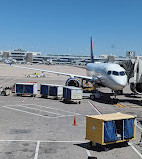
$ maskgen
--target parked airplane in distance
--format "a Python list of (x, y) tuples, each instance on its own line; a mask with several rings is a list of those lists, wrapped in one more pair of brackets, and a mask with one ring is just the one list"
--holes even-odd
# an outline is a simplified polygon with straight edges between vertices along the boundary
[(45, 72), (52, 73), (60, 75), (70, 76), (70, 78), (66, 81), (66, 85), (71, 86), (81, 87), (81, 83), (78, 79), (89, 81), (96, 84), (100, 84), (111, 89), (112, 91), (116, 92), (120, 92), (122, 93), (123, 88), (126, 86), (127, 82), (127, 76), (124, 68), (117, 64), (111, 63), (94, 63), (93, 51), (92, 36), (91, 39), (91, 63), (88, 63), (86, 66), (86, 68), (87, 76), (84, 76), (72, 74), (59, 72), (46, 70), (40, 69), (31, 68), (27, 67), (17, 66), (13, 66), (13, 67), (29, 69), (29, 70), (33, 70)]

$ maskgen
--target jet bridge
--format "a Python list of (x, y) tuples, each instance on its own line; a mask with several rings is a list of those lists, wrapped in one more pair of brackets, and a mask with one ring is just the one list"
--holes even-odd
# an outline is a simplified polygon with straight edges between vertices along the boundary
[(126, 71), (128, 78), (128, 82), (130, 85), (130, 87), (131, 91), (137, 94), (142, 94), (142, 59), (141, 59), (138, 57), (134, 58), (136, 59), (132, 59), (127, 61), (123, 61), (119, 62), (120, 66), (122, 66)]
[(133, 77), (134, 76), (134, 72), (135, 60), (133, 59), (125, 61), (123, 61), (119, 62), (119, 65), (125, 69), (128, 77), (128, 81), (129, 83), (129, 79)]

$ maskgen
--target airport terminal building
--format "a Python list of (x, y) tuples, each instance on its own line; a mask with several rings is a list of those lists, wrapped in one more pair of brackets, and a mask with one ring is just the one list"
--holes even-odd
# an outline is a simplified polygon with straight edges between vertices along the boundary
[[(0, 61), (3, 62), (6, 60), (14, 61), (16, 63), (37, 63), (54, 64), (70, 64), (81, 65), (85, 65), (90, 62), (90, 56), (76, 55), (63, 55), (53, 54), (41, 55), (41, 52), (37, 52), (27, 51), (20, 49), (16, 49), (18, 50), (8, 51), (0, 51)], [(135, 58), (135, 51), (127, 51), (126, 53), (126, 57), (121, 57), (123, 56), (116, 57), (112, 55), (102, 55), (102, 54), (98, 57), (94, 57), (94, 60), (97, 62), (106, 62), (111, 61), (109, 62), (118, 61), (126, 61)]]
[(33, 52), (27, 51), (20, 49), (16, 49), (18, 50), (8, 51), (0, 51), (0, 61), (4, 62), (4, 61), (8, 59), (9, 60), (14, 60), (18, 63), (28, 63), (26, 62), (35, 63), (46, 63), (49, 64), (47, 63), (65, 64), (63, 63), (67, 64), (76, 63), (80, 64), (84, 64), (88, 61), (90, 61), (90, 56), (80, 56), (64, 55), (57, 55), (53, 54), (41, 55), (41, 52)]
[(34, 61), (37, 62), (42, 61), (41, 57), (39, 56), (41, 56), (41, 52), (31, 52), (20, 49), (16, 49), (18, 50), (8, 51), (1, 51), (0, 54), (1, 52), (0, 56), (2, 61), (5, 61), (7, 59), (11, 60), (15, 60), (20, 63), (32, 62), (31, 63)]

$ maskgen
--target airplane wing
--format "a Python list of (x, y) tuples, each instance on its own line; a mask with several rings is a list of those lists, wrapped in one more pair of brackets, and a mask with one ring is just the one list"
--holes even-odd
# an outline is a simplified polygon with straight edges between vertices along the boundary
[(72, 67), (76, 67), (84, 69), (86, 69), (86, 66), (75, 65), (71, 65)]
[(93, 79), (89, 81), (92, 82), (94, 82), (98, 84), (101, 84), (103, 79), (105, 79), (101, 76), (95, 76), (95, 75), (91, 78)]
[(70, 77), (74, 78), (75, 77), (85, 79), (91, 80), (94, 78), (87, 76), (77, 75), (66, 73), (59, 72), (46, 70), (42, 69), (32, 68), (19, 66), (11, 65), (13, 67), (26, 69), (38, 71), (46, 72), (55, 74), (60, 75), (70, 76)]

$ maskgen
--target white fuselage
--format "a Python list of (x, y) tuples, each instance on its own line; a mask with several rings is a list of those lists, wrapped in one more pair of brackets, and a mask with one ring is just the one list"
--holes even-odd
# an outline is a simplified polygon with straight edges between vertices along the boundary
[(121, 90), (126, 86), (127, 82), (127, 76), (124, 68), (120, 67), (120, 65), (111, 63), (89, 63), (89, 65), (88, 63), (86, 67), (87, 73), (87, 75), (95, 78), (96, 77), (101, 77), (101, 83), (105, 86), (115, 91), (117, 90)]

